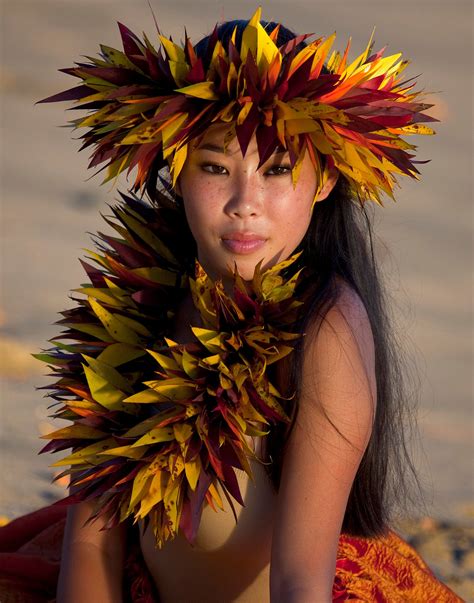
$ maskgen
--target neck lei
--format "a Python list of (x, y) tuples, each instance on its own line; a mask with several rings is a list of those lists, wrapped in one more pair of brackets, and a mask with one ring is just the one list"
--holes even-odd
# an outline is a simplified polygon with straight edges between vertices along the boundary
[[(105, 516), (107, 528), (131, 518), (151, 523), (158, 548), (180, 531), (193, 544), (205, 503), (216, 510), (223, 507), (219, 486), (235, 514), (233, 500), (243, 505), (234, 469), (242, 469), (252, 478), (249, 460), (253, 455), (244, 436), (264, 436), (277, 422), (289, 422), (282, 397), (268, 377), (268, 367), (292, 352), (295, 341), (301, 337), (295, 326), (302, 300), (295, 294), (303, 269), (298, 263), (299, 253), (263, 272), (259, 262), (252, 281), (243, 281), (237, 271), (233, 274), (233, 296), (226, 294), (221, 281), (212, 282), (197, 260), (193, 279), (189, 275), (188, 250), (183, 248), (183, 214), (162, 195), (156, 207), (123, 193), (121, 203), (111, 207), (117, 222), (103, 217), (119, 236), (98, 234), (98, 253), (87, 250), (97, 267), (81, 260), (91, 283), (74, 290), (87, 298), (73, 298), (77, 306), (61, 313), (64, 318), (56, 322), (67, 329), (52, 340), (54, 347), (34, 356), (48, 364), (58, 379), (46, 388), (58, 407), (52, 417), (70, 420), (73, 424), (45, 436), (50, 441), (41, 452), (57, 452), (72, 448), (73, 452), (52, 466), (67, 467), (56, 479), (69, 474), (73, 493), (58, 503), (66, 504), (89, 500), (96, 502), (93, 517)], [(168, 336), (175, 309), (189, 287), (203, 326), (191, 327), (193, 340), (185, 344), (176, 343)]]

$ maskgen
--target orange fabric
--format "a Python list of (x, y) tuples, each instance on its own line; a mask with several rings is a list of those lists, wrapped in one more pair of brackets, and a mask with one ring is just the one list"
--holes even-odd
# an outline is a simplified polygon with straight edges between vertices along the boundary
[[(394, 532), (389, 532), (387, 536), (373, 539), (341, 535), (339, 544), (332, 602), (339, 603), (345, 601), (374, 603), (462, 603), (462, 599), (436, 578), (426, 564), (414, 549)], [(59, 570), (61, 549), (65, 522), (66, 507), (53, 505), (13, 521), (0, 529), (0, 602), (5, 603), (53, 603)], [(160, 603), (138, 546), (138, 538), (131, 542), (125, 566), (124, 593), (124, 603)]]
[(341, 535), (338, 550), (335, 581), (333, 592), (333, 601), (352, 601), (386, 603), (418, 602), (423, 603), (456, 603), (464, 601), (436, 578), (422, 558), (409, 544), (394, 532), (390, 531), (387, 536), (374, 539)]

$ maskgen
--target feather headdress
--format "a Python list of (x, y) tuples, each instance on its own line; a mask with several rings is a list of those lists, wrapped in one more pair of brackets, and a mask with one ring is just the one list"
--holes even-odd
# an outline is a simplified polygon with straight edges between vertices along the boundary
[(335, 167), (351, 183), (354, 193), (363, 201), (369, 199), (381, 204), (381, 193), (392, 197), (397, 175), (418, 176), (413, 153), (416, 147), (402, 139), (403, 135), (435, 133), (423, 122), (438, 121), (422, 112), (432, 106), (419, 101), (420, 92), (414, 92), (414, 78), (402, 81), (401, 75), (408, 63), (399, 53), (384, 57), (384, 49), (372, 54), (372, 37), (363, 53), (348, 63), (349, 41), (343, 54), (331, 50), (336, 35), (318, 39), (298, 48), (311, 34), (300, 35), (279, 47), (276, 43), (279, 25), (269, 34), (260, 22), (261, 12), (259, 7), (249, 21), (238, 44), (235, 30), (226, 46), (219, 40), (217, 24), (210, 36), (204, 56), (198, 56), (187, 34), (183, 46), (159, 34), (161, 47), (157, 50), (144, 33), (143, 41), (119, 22), (124, 52), (101, 44), (101, 57), (61, 70), (82, 80), (81, 85), (50, 97), (39, 102), (72, 100), (80, 103), (75, 108), (89, 111), (88, 116), (71, 121), (76, 128), (87, 128), (82, 148), (93, 147), (89, 168), (106, 163), (108, 182), (122, 172), (137, 169), (133, 187), (134, 192), (155, 187), (158, 171), (168, 164), (174, 186), (189, 152), (189, 144), (214, 123), (228, 123), (227, 145), (236, 135), (243, 155), (255, 133), (261, 166), (281, 144), (288, 151), (295, 183), (306, 151), (310, 154), (321, 187), (328, 169)]

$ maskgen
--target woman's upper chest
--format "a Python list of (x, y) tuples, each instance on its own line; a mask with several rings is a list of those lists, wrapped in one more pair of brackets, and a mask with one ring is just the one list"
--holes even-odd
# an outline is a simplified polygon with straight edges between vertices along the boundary
[[(224, 507), (215, 511), (208, 505), (204, 506), (195, 542), (193, 547), (189, 546), (183, 535), (178, 535), (177, 540), (189, 548), (189, 554), (196, 554), (217, 551), (229, 556), (239, 555), (244, 547), (261, 547), (271, 533), (271, 528), (276, 500), (276, 494), (262, 462), (256, 459), (249, 459), (252, 475), (252, 479), (242, 470), (235, 469), (235, 473), (244, 504), (244, 506), (233, 500), (235, 515), (221, 487), (217, 486)], [(162, 550), (157, 550), (157, 555), (166, 556), (173, 548), (172, 541), (164, 546)], [(252, 439), (245, 436), (251, 448), (253, 446)], [(147, 533), (144, 538), (153, 538)], [(180, 544), (179, 549), (183, 548)]]
[(249, 479), (245, 472), (237, 470), (236, 474), (244, 503), (243, 507), (234, 501), (237, 523), (228, 501), (218, 486), (225, 509), (215, 511), (209, 506), (204, 507), (194, 546), (190, 545), (180, 532), (174, 540), (166, 542), (162, 549), (155, 549), (154, 537), (151, 528), (144, 532), (140, 528), (140, 542), (144, 559), (158, 589), (161, 601), (192, 601), (236, 601), (243, 603), (268, 600), (269, 576), (272, 538), (277, 496), (262, 464), (257, 461), (250, 460), (254, 480)]

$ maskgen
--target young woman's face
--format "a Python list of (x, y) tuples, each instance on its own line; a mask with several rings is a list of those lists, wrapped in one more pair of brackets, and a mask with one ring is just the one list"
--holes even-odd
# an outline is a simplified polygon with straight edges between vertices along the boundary
[[(277, 152), (257, 171), (258, 157), (256, 140), (254, 135), (244, 158), (235, 137), (224, 154), (223, 148), (224, 136), (227, 125), (212, 126), (198, 144), (191, 149), (176, 186), (177, 191), (183, 198), (185, 211), (189, 226), (197, 244), (198, 258), (208, 274), (214, 279), (220, 277), (227, 280), (233, 270), (235, 262), (241, 277), (248, 281), (252, 278), (256, 264), (263, 258), (262, 268), (267, 268), (289, 257), (304, 237), (311, 219), (311, 210), (316, 188), (316, 176), (308, 153), (306, 153), (296, 187), (293, 187), (288, 152)], [(319, 194), (322, 199), (327, 192)]]

